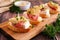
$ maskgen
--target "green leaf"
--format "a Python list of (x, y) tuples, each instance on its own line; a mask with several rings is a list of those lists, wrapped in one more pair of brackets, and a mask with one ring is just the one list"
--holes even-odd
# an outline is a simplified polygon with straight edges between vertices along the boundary
[(11, 12), (21, 13), (23, 11), (21, 9), (13, 4), (9, 9), (10, 9), (10, 13)]
[(55, 27), (52, 25), (46, 25), (45, 33), (49, 35), (49, 36), (54, 38), (54, 37), (56, 33)]
[(57, 26), (55, 27), (57, 32), (60, 32), (60, 26)]
[(57, 32), (60, 32), (60, 14), (59, 14), (57, 19), (55, 23), (55, 27)]
[(54, 38), (57, 32), (60, 32), (60, 14), (59, 14), (57, 19), (56, 22), (52, 23), (54, 24), (46, 25), (46, 28), (43, 32), (44, 34), (50, 36), (48, 37)]

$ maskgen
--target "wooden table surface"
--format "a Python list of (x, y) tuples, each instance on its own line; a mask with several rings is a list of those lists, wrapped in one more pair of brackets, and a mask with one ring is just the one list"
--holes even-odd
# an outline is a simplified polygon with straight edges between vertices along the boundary
[[(15, 13), (5, 12), (3, 13), (1, 13), (0, 16), (0, 23), (1, 23), (7, 20), (12, 17), (16, 16), (16, 14)], [(41, 33), (39, 34), (35, 37), (30, 40), (52, 40), (46, 36), (45, 36)], [(40, 4), (48, 2), (50, 0), (27, 0), (29, 1), (33, 4), (31, 4), (32, 6), (36, 5), (40, 5)], [(4, 35), (0, 33), (0, 40), (9, 40), (5, 37), (4, 36)], [(53, 1), (59, 4), (60, 4), (60, 0), (51, 0)], [(60, 40), (60, 34), (57, 34), (57, 39)]]

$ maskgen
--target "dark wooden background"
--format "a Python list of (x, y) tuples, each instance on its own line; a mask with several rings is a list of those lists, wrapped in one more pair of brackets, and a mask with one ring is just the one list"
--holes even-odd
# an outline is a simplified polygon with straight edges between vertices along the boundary
[[(12, 17), (16, 16), (16, 14), (15, 13), (5, 12), (3, 13), (1, 13), (0, 16), (0, 23), (1, 23), (7, 20)], [(35, 37), (30, 40), (52, 40), (47, 36), (46, 36), (41, 33), (39, 34)], [(51, 0), (28, 0), (29, 1), (33, 4), (30, 5), (34, 6), (35, 5), (39, 5), (43, 3), (45, 3)], [(1, 32), (0, 34), (0, 40), (8, 40)], [(58, 32), (56, 35), (58, 40), (60, 40), (60, 34)], [(53, 1), (59, 4), (60, 4), (60, 0), (52, 0)]]

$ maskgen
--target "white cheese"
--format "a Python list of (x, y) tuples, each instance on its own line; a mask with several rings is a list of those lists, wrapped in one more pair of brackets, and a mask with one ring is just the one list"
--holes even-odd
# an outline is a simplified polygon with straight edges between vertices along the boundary
[(31, 25), (29, 21), (26, 21), (24, 24), (25, 29), (28, 29), (30, 26)]
[(8, 20), (13, 23), (17, 23), (17, 22), (16, 18), (12, 18)]
[(18, 17), (18, 21), (20, 21), (20, 17), (18, 12), (17, 19)]
[(42, 18), (40, 17), (38, 17), (38, 21), (41, 22), (42, 20)]
[(47, 17), (50, 17), (50, 14), (49, 9), (46, 9), (45, 12)]

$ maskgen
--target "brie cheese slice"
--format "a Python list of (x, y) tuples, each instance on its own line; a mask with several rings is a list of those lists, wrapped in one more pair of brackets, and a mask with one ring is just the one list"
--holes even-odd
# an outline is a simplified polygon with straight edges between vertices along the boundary
[(47, 17), (50, 17), (50, 14), (49, 9), (46, 9), (45, 12)]
[(40, 23), (43, 19), (40, 17), (38, 17), (37, 21), (38, 20)]
[(26, 21), (24, 24), (25, 29), (28, 29), (30, 26), (31, 25), (29, 21)]

